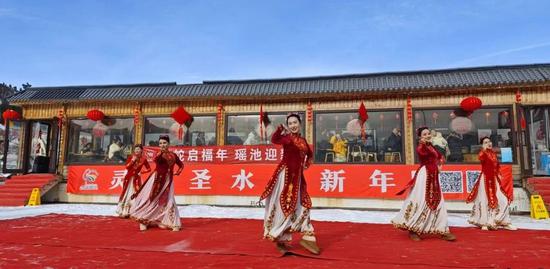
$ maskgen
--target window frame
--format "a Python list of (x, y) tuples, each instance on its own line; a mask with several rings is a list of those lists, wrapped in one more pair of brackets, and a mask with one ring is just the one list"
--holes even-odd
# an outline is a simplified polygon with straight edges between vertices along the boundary
[[(146, 135), (145, 128), (146, 120), (147, 118), (164, 117), (170, 118), (172, 117), (168, 114), (156, 114), (152, 115), (143, 115), (143, 126), (141, 134), (142, 135), (141, 139), (141, 143), (144, 147), (147, 146), (145, 139), (145, 133)], [(219, 126), (218, 118), (217, 114), (207, 113), (202, 113), (200, 114), (192, 114), (193, 117), (214, 117), (215, 121), (216, 145), (210, 145), (213, 146), (219, 146), (218, 140), (219, 138), (219, 131), (218, 124)], [(174, 145), (174, 146), (191, 147), (204, 147), (202, 146), (192, 146), (178, 145)], [(171, 146), (173, 146), (171, 143), (170, 147)]]
[[(64, 166), (90, 165), (91, 166), (119, 166), (124, 164), (118, 163), (111, 163), (103, 161), (101, 162), (75, 162), (69, 160), (70, 147), (69, 138), (71, 137), (70, 122), (73, 120), (90, 120), (86, 117), (78, 117), (74, 118), (67, 118), (67, 137), (65, 145), (64, 160)], [(132, 130), (134, 130), (132, 133), (134, 144), (131, 146), (133, 147), (135, 143), (135, 130), (137, 125), (133, 121), (133, 117), (129, 116), (112, 117), (112, 116), (108, 118), (119, 119), (132, 119), (133, 126)]]
[[(381, 165), (379, 164), (388, 165), (401, 165), (406, 163), (406, 143), (408, 138), (406, 138), (404, 130), (405, 124), (404, 118), (405, 114), (405, 110), (401, 108), (383, 108), (377, 109), (368, 110), (368, 112), (400, 112), (400, 123), (402, 143), (401, 156), (401, 162), (385, 162), (381, 161), (375, 162), (349, 162), (347, 159), (346, 162), (317, 162), (315, 157), (313, 159), (313, 163), (318, 164), (343, 165)], [(315, 148), (317, 140), (317, 123), (316, 119), (318, 114), (335, 113), (353, 113), (358, 114), (357, 110), (349, 109), (340, 109), (338, 110), (319, 110), (313, 111), (313, 127), (312, 125), (313, 133), (313, 154), (316, 155), (316, 150)]]
[[(247, 112), (241, 113), (235, 112), (233, 113), (226, 113), (224, 116), (224, 143), (225, 146), (240, 146), (238, 145), (228, 145), (227, 142), (227, 137), (229, 126), (229, 117), (232, 116), (246, 116), (255, 115), (259, 117), (259, 112), (255, 113), (256, 112)], [(298, 110), (300, 111), (263, 111), (269, 113), (268, 115), (284, 115), (285, 117), (290, 113), (296, 113), (303, 117), (301, 119), (301, 124), (304, 134), (301, 136), (306, 137), (307, 131), (307, 126), (306, 111), (302, 111)], [(275, 128), (278, 126), (274, 126)], [(269, 145), (271, 144), (266, 144)]]
[[(516, 117), (515, 117), (513, 105), (488, 105), (480, 108), (480, 110), (485, 109), (509, 109), (510, 113), (511, 121), (511, 126), (510, 130), (512, 133), (512, 162), (503, 163), (499, 160), (500, 165), (517, 165), (518, 161), (516, 155), (516, 150), (518, 141), (514, 138), (516, 126), (515, 125)], [(451, 112), (461, 107), (459, 106), (451, 107), (439, 106), (435, 107), (417, 107), (412, 109), (412, 119), (413, 136), (412, 140), (413, 146), (414, 151), (412, 152), (413, 156), (414, 164), (419, 164), (418, 157), (416, 153), (416, 148), (418, 144), (417, 138), (416, 131), (418, 127), (416, 124), (415, 113), (420, 110), (450, 110)], [(472, 164), (480, 165), (480, 162), (464, 162), (449, 162), (444, 164), (451, 165), (474, 165)], [(498, 127), (498, 121), (497, 124)]]

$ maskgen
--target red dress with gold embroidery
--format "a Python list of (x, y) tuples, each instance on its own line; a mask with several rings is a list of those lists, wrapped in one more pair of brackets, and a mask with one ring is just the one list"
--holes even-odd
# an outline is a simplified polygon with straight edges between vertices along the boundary
[[(138, 191), (141, 187), (141, 178), (140, 173), (147, 173), (151, 171), (150, 165), (145, 157), (141, 154), (135, 161), (131, 161), (134, 155), (128, 157), (126, 164), (126, 168), (127, 172), (124, 178), (122, 192), (118, 200), (121, 201), (128, 188), (130, 181), (132, 181), (134, 190), (133, 191), (134, 193)], [(144, 166), (146, 170), (142, 171), (142, 169)]]
[(144, 183), (135, 197), (134, 202), (130, 210), (130, 216), (141, 223), (148, 225), (157, 225), (160, 227), (175, 229), (181, 227), (181, 223), (174, 195), (174, 188), (173, 184), (174, 172), (174, 166), (177, 164), (179, 168), (176, 174), (180, 172), (183, 168), (183, 164), (175, 153), (167, 151), (162, 151), (153, 159), (156, 165), (155, 169)]
[(478, 194), (479, 188), (480, 180), (484, 175), (485, 185), (485, 191), (487, 195), (488, 201), (488, 206), (494, 210), (498, 205), (496, 183), (498, 181), (501, 190), (503, 194), (507, 197), (509, 202), (511, 202), (513, 198), (511, 192), (505, 190), (503, 182), (501, 182), (500, 171), (500, 165), (498, 161), (496, 153), (491, 149), (484, 149), (486, 150), (481, 150), (478, 156), (481, 163), (482, 169), (481, 173), (469, 196), (468, 195), (467, 202), (469, 203), (475, 200)]
[(415, 184), (418, 173), (423, 165), (426, 167), (427, 176), (425, 189), (426, 188), (425, 196), (426, 202), (429, 208), (433, 210), (436, 210), (441, 200), (441, 190), (439, 182), (439, 172), (438, 165), (443, 162), (443, 156), (435, 148), (431, 143), (420, 142), (418, 145), (416, 150), (420, 161), (420, 166), (417, 170), (413, 178), (407, 185), (404, 189), (396, 194), (400, 195), (410, 188)]
[(307, 185), (303, 173), (304, 167), (310, 167), (313, 154), (305, 138), (301, 137), (300, 134), (295, 134), (281, 135), (284, 128), (280, 127), (273, 133), (272, 139), (272, 143), (283, 145), (284, 152), (282, 160), (277, 167), (274, 174), (269, 181), (260, 199), (262, 200), (270, 196), (277, 181), (279, 173), (284, 170), (285, 174), (285, 180), (283, 190), (279, 199), (281, 207), (286, 218), (295, 211), (298, 198), (300, 196), (300, 202), (302, 206), (309, 209), (312, 205), (310, 197), (307, 191)]

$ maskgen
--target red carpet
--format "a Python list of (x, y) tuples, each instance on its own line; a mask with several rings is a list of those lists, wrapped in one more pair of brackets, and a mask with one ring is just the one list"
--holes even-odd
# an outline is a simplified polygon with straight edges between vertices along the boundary
[(6, 180), (4, 185), (0, 185), (0, 206), (21, 206), (26, 205), (31, 193), (33, 188), (40, 188), (43, 193), (44, 187), (55, 182), (59, 178), (54, 174), (28, 174), (24, 175), (13, 176)]
[(538, 177), (536, 178), (528, 178), (527, 183), (527, 187), (530, 192), (534, 194), (540, 194), (547, 208), (547, 210), (550, 210), (550, 178), (546, 177)]
[(459, 240), (453, 243), (434, 238), (427, 238), (420, 242), (411, 242), (405, 233), (387, 225), (325, 222), (314, 222), (322, 252), (320, 256), (311, 256), (294, 241), (292, 249), (295, 255), (280, 257), (272, 243), (261, 239), (262, 222), (257, 220), (219, 219), (182, 219), (184, 227), (179, 233), (153, 228), (145, 232), (139, 232), (137, 222), (112, 217), (53, 215), (0, 221), (0, 268), (43, 267), (66, 268), (70, 267), (85, 268), (105, 267), (114, 268), (174, 268), (287, 268), (291, 267), (330, 268), (550, 268), (550, 231), (521, 230), (517, 231), (495, 231), (485, 232), (472, 228), (452, 228)]

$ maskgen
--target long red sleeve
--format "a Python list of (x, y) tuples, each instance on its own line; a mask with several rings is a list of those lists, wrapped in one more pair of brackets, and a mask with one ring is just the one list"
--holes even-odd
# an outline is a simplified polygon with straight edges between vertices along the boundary
[(290, 138), (289, 135), (282, 135), (282, 131), (285, 129), (281, 126), (279, 126), (272, 136), (271, 141), (274, 144), (284, 145), (292, 143)]

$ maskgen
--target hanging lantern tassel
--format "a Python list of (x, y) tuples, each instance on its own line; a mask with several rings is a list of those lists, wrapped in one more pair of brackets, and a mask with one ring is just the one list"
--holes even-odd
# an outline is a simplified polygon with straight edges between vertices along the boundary
[(260, 140), (263, 144), (264, 138), (264, 133), (263, 126), (260, 120), (260, 127), (259, 125), (260, 129)]
[(260, 138), (260, 143), (263, 143), (264, 139), (264, 135), (263, 120), (264, 115), (263, 110), (263, 105), (261, 105), (260, 108), (259, 122)]
[(361, 137), (364, 142), (366, 139), (366, 132), (365, 127), (365, 123), (364, 121), (361, 125)]
[(180, 126), (178, 130), (178, 140), (183, 141), (184, 134), (183, 125), (184, 124), (180, 124)]

